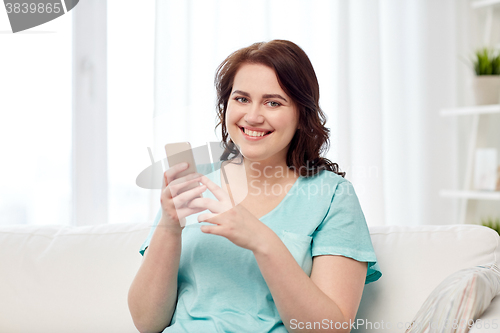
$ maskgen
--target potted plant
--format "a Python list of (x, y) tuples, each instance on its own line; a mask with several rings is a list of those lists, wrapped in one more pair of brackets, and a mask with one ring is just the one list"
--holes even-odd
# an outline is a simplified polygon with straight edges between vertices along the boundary
[(474, 90), (475, 100), (477, 105), (481, 105), (500, 104), (500, 56), (497, 52), (487, 48), (483, 48), (476, 51), (473, 63), (476, 76), (474, 80)]
[(495, 220), (494, 220), (490, 217), (488, 217), (485, 221), (484, 218), (481, 222), (482, 225), (490, 228), (496, 231), (500, 236), (500, 218), (498, 218)]

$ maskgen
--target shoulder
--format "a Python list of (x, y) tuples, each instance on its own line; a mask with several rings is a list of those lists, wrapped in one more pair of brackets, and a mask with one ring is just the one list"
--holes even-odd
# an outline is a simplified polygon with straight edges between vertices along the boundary
[(302, 185), (306, 187), (308, 193), (311, 194), (317, 193), (319, 195), (323, 197), (329, 197), (331, 200), (336, 195), (344, 193), (353, 193), (354, 190), (351, 182), (339, 175), (334, 172), (327, 170), (322, 170), (315, 175), (308, 177), (301, 177)]
[(320, 170), (316, 175), (308, 177), (304, 177), (300, 176), (306, 181), (311, 182), (328, 182), (334, 184), (339, 184), (345, 182), (351, 183), (348, 180), (339, 175), (332, 171), (326, 170)]

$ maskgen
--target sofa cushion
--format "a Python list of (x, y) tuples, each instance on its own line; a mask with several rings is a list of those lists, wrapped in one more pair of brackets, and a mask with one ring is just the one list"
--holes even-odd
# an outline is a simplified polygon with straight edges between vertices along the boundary
[[(56, 333), (61, 332), (137, 332), (129, 312), (127, 302), (128, 290), (140, 265), (141, 257), (137, 250), (147, 236), (152, 225), (152, 221), (142, 224), (116, 224), (81, 227), (41, 226), (0, 226), (0, 296), (0, 332)], [(360, 331), (401, 332), (405, 329), (397, 329), (396, 322), (409, 323), (429, 294), (445, 277), (458, 270), (495, 261), (500, 257), (498, 235), (488, 228), (469, 225), (457, 226), (377, 227), (370, 228), (373, 245), (382, 270), (384, 274), (380, 280), (366, 286), (358, 316), (374, 323), (378, 321), (392, 322), (394, 328), (381, 330), (371, 329), (364, 330), (360, 325)], [(497, 297), (492, 304), (495, 309), (499, 309), (500, 302)], [(497, 317), (488, 307), (484, 315)]]
[(500, 271), (495, 263), (491, 265), (480, 266), (464, 269), (454, 273), (439, 284), (439, 285), (428, 297), (416, 315), (412, 323), (412, 327), (404, 333), (432, 332), (439, 330), (439, 332), (466, 332), (477, 320), (490, 304), (492, 299), (500, 292)]
[[(357, 316), (359, 320), (352, 332), (370, 332), (375, 330), (370, 328), (368, 321), (373, 325), (377, 324), (379, 328), (383, 321), (384, 327), (383, 332), (402, 332), (410, 325), (413, 318), (430, 293), (448, 276), (459, 270), (475, 266), (484, 265), (498, 261), (500, 257), (499, 237), (497, 233), (491, 229), (476, 225), (461, 225), (429, 226), (379, 226), (370, 228), (371, 237), (381, 270), (384, 274), (379, 281), (365, 286), (363, 296)], [(364, 319), (366, 325), (361, 325)]]
[(128, 309), (127, 297), (129, 288), (142, 259), (136, 251), (150, 230), (150, 223), (143, 224), (115, 224), (79, 227), (43, 226), (32, 225), (24, 226), (0, 226), (0, 296), (0, 332), (33, 332), (37, 333), (76, 332), (86, 333), (91, 332), (137, 332)]

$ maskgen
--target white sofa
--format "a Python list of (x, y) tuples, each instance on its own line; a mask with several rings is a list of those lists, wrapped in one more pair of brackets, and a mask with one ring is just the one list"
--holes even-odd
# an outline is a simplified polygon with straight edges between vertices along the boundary
[[(69, 333), (118, 333), (137, 332), (129, 312), (127, 302), (128, 289), (141, 262), (139, 248), (150, 230), (150, 224), (116, 224), (82, 227), (36, 226), (0, 226), (0, 332), (11, 333)], [(500, 260), (500, 239), (495, 232), (484, 227), (469, 225), (448, 226), (391, 227), (374, 227), (370, 229), (374, 246), (383, 275), (379, 281), (366, 286), (357, 318), (373, 323), (390, 322), (392, 329), (358, 326), (357, 332), (405, 332), (398, 323), (409, 323), (432, 290), (447, 276), (459, 270)], [(500, 296), (497, 296), (481, 319), (500, 324)], [(480, 332), (500, 332), (500, 328), (495, 329), (491, 327)], [(480, 331), (473, 328), (471, 332)]]

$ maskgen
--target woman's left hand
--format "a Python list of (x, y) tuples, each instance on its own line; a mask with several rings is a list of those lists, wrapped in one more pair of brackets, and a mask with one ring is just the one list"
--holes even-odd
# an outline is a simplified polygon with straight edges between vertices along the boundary
[(205, 176), (202, 176), (200, 182), (207, 186), (207, 189), (211, 191), (218, 200), (214, 200), (209, 198), (196, 198), (191, 201), (188, 206), (190, 208), (202, 208), (207, 209), (212, 213), (203, 213), (198, 216), (198, 222), (208, 222), (214, 224), (201, 226), (201, 232), (219, 235), (225, 237), (236, 245), (254, 251), (258, 250), (262, 244), (265, 244), (265, 239), (272, 230), (258, 219), (244, 207), (240, 203), (233, 208), (229, 195), (220, 187)]

